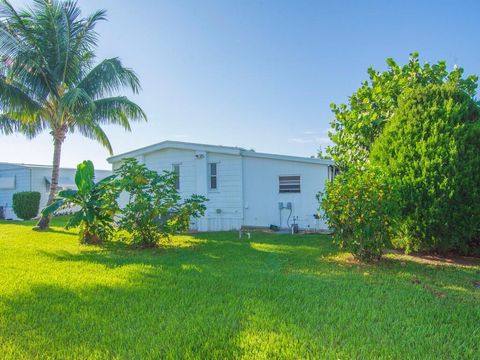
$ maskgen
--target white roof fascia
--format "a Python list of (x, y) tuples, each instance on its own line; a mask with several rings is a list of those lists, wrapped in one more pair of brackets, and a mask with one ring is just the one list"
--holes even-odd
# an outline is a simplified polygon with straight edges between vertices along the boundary
[(164, 141), (159, 143), (117, 155), (107, 158), (108, 163), (113, 163), (127, 157), (134, 157), (143, 155), (151, 153), (160, 150), (172, 148), (173, 149), (179, 149), (197, 151), (202, 151), (218, 153), (235, 155), (239, 155), (243, 149), (236, 147), (232, 147), (213, 145), (201, 144), (184, 142), (174, 141)]
[(247, 157), (259, 158), (288, 161), (308, 163), (322, 165), (334, 165), (334, 161), (332, 160), (294, 156), (263, 153), (259, 153), (252, 150), (248, 150), (238, 147), (233, 147), (203, 144), (173, 141), (167, 141), (162, 142), (138, 149), (134, 150), (107, 158), (108, 163), (113, 163), (128, 157), (133, 157), (140, 156), (164, 149), (179, 149), (197, 151), (202, 151), (225, 154), (235, 155), (239, 155)]
[(336, 163), (332, 160), (313, 158), (294, 156), (273, 154), (267, 153), (260, 153), (252, 151), (242, 151), (242, 156), (256, 158), (260, 158), (278, 160), (308, 163), (322, 165), (333, 165)]

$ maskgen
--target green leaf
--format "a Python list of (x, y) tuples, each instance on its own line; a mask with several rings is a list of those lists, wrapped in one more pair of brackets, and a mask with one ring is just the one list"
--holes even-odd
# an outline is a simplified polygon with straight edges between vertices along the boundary
[(60, 197), (69, 200), (74, 199), (78, 193), (78, 191), (77, 190), (67, 189), (66, 190), (62, 190), (58, 193), (58, 197)]
[(83, 220), (83, 211), (79, 211), (74, 214), (70, 218), (65, 227), (67, 229), (79, 226)]
[(47, 216), (54, 213), (56, 211), (60, 208), (65, 204), (65, 200), (63, 199), (58, 199), (50, 205), (48, 206), (42, 210), (42, 215)]
[(77, 169), (75, 177), (75, 182), (79, 190), (79, 191), (86, 192), (90, 190), (94, 185), (93, 181), (94, 177), (94, 168), (93, 164), (90, 160), (86, 160), (81, 163), (77, 166)]

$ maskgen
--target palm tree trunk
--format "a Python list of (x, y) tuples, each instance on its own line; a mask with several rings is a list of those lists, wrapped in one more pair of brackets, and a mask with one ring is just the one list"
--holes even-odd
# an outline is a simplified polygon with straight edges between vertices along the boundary
[[(66, 135), (66, 131), (62, 128), (54, 134), (54, 149), (52, 169), (52, 173), (50, 187), (50, 191), (48, 199), (46, 206), (50, 205), (54, 200), (58, 190), (59, 172), (62, 146)], [(44, 230), (48, 229), (52, 214), (45, 216), (43, 214), (37, 224), (37, 230)]]

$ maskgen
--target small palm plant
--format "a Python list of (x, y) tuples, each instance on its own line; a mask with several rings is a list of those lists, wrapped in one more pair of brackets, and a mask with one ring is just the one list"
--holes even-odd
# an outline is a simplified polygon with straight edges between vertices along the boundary
[(54, 202), (42, 211), (42, 215), (46, 216), (50, 216), (56, 211), (67, 208), (75, 208), (80, 209), (74, 213), (67, 223), (66, 228), (68, 228), (80, 226), (80, 241), (83, 243), (99, 243), (109, 238), (113, 230), (113, 218), (118, 209), (116, 200), (120, 191), (115, 187), (114, 176), (110, 176), (96, 183), (94, 181), (94, 167), (92, 161), (83, 161), (77, 168), (75, 179), (77, 190), (63, 190), (59, 192)]
[[(33, 0), (33, 6), (17, 11), (8, 0), (0, 0), (0, 133), (7, 134), (19, 132), (32, 139), (45, 130), (50, 132), (54, 144), (50, 193), (47, 205), (52, 203), (57, 192), (62, 145), (68, 135), (75, 132), (99, 142), (112, 154), (112, 148), (109, 140), (103, 129), (103, 125), (116, 124), (130, 131), (130, 121), (146, 120), (146, 116), (139, 106), (124, 96), (118, 96), (117, 92), (125, 88), (137, 93), (140, 88), (139, 79), (131, 69), (124, 67), (118, 58), (105, 59), (96, 65), (95, 52), (98, 40), (98, 35), (95, 30), (97, 23), (106, 19), (106, 11), (100, 10), (85, 18), (81, 16), (81, 12), (76, 1), (46, 0)], [(42, 216), (38, 224), (38, 229), (47, 229), (51, 216)]]

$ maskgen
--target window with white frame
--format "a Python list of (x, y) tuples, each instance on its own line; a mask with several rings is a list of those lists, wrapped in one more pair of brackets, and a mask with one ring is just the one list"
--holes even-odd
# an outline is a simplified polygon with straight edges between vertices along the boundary
[(218, 182), (217, 167), (217, 163), (209, 163), (209, 189), (212, 190), (216, 190), (218, 187)]
[(292, 175), (288, 176), (279, 176), (279, 193), (300, 193), (301, 187), (301, 183), (300, 176), (296, 175)]
[(180, 190), (180, 164), (173, 164), (172, 166), (172, 170), (175, 175), (175, 188), (178, 190)]

